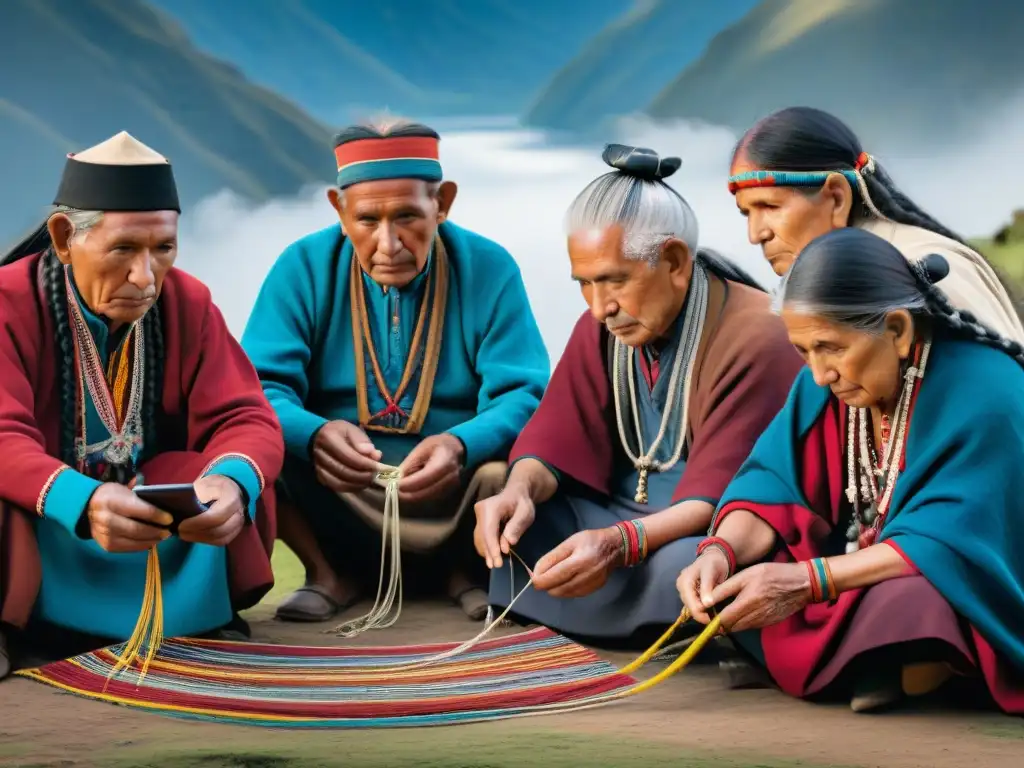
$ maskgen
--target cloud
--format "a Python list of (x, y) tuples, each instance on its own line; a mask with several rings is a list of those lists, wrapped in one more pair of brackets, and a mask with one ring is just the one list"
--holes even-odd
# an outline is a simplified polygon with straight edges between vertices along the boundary
[[(600, 158), (601, 147), (560, 146), (538, 131), (514, 130), (460, 130), (445, 134), (441, 148), (446, 175), (460, 184), (452, 220), (503, 244), (520, 263), (532, 305), (554, 361), (559, 357), (576, 318), (586, 308), (570, 277), (561, 217), (572, 199), (591, 179), (607, 170)], [(234, 333), (241, 334), (254, 298), (270, 266), (290, 242), (336, 221), (321, 188), (257, 206), (226, 192), (206, 200), (183, 217), (180, 266), (209, 284)], [(877, 155), (906, 194), (950, 227), (970, 235), (992, 233), (1014, 208), (1024, 206), (1024, 188), (1010, 159), (1024, 154), (1024, 132), (1020, 128), (1024, 101), (978, 132), (976, 141), (954, 153), (929, 153), (926, 148), (888, 155), (880, 148)], [(725, 187), (728, 161), (736, 136), (724, 129), (683, 124), (658, 126), (640, 118), (623, 121), (609, 140), (651, 147), (665, 155), (680, 156), (684, 164), (670, 181), (690, 202), (700, 219), (702, 244), (726, 253), (770, 286), (776, 281), (757, 250), (747, 242), (745, 225)]]

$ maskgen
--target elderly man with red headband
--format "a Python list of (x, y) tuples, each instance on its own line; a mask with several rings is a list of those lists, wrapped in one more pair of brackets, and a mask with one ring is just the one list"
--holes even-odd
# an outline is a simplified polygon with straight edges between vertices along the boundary
[(955, 308), (1016, 342), (1024, 342), (1024, 327), (1008, 291), (991, 265), (961, 238), (931, 217), (898, 189), (883, 168), (863, 148), (852, 130), (833, 115), (812, 108), (794, 107), (777, 111), (758, 122), (741, 138), (734, 152), (728, 186), (748, 224), (749, 241), (760, 246), (775, 273), (782, 276), (809, 241), (833, 229), (856, 225), (892, 243), (909, 261), (916, 262), (933, 253), (940, 253), (949, 264), (949, 272), (938, 287), (948, 296)]
[[(340, 222), (290, 244), (274, 264), (258, 296), (242, 340), (284, 429), (286, 450), (278, 534), (306, 566), (306, 583), (278, 607), (280, 620), (325, 621), (341, 613), (379, 585), (385, 544), (402, 555), (391, 559), (391, 598), (400, 599), (400, 584), (443, 589), (475, 620), (487, 614), (486, 574), (472, 547), (473, 504), (500, 489), (511, 445), (537, 407), (549, 377), (550, 362), (516, 262), (502, 246), (449, 221), (457, 184), (443, 178), (437, 132), (423, 125), (395, 120), (388, 124), (349, 127), (336, 137), (337, 183), (327, 194)], [(398, 468), (398, 520), (376, 473), (383, 467)], [(375, 620), (387, 624), (384, 610)]]

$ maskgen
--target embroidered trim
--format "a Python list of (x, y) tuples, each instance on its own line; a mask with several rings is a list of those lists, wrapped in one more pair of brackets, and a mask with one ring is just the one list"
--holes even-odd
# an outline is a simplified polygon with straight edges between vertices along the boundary
[(63, 472), (72, 469), (68, 465), (63, 465), (51, 473), (45, 482), (37, 498), (36, 508), (36, 512), (39, 517), (44, 517), (43, 511), (46, 499), (50, 491), (58, 476)]
[(265, 488), (265, 478), (261, 470), (255, 461), (250, 457), (242, 453), (236, 452), (232, 452), (219, 455), (209, 462), (200, 474), (200, 477), (204, 476), (210, 472), (217, 464), (230, 459), (237, 459), (245, 462), (254, 472), (257, 476), (259, 485), (259, 493), (262, 494)]

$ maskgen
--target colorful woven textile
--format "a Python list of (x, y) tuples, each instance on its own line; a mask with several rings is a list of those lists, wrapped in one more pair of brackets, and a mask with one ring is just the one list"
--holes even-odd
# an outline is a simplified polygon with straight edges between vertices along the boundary
[(178, 717), (279, 727), (352, 728), (440, 725), (513, 717), (606, 700), (631, 688), (637, 681), (599, 658), (595, 653), (543, 627), (481, 642), (451, 658), (417, 664), (457, 647), (457, 643), (398, 647), (306, 647), (175, 639), (165, 641), (140, 682), (139, 661), (107, 682), (122, 647), (116, 646), (15, 673), (79, 695)]

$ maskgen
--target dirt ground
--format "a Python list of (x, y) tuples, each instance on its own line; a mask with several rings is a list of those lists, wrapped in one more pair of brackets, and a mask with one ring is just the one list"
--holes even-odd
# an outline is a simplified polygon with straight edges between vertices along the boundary
[[(802, 703), (770, 690), (726, 691), (716, 664), (695, 665), (650, 691), (611, 706), (583, 712), (441, 728), (349, 731), (281, 730), (183, 721), (79, 698), (18, 677), (0, 683), (0, 766), (83, 766), (197, 768), (290, 768), (294, 766), (385, 766), (416, 765), (449, 768), (524, 766), (714, 766), (742, 768), (787, 768), (795, 766), (857, 766), (861, 768), (987, 768), (1019, 765), (1024, 751), (1024, 721), (990, 713), (921, 710), (857, 716), (845, 706)], [(397, 626), (352, 641), (370, 644), (463, 641), (479, 631), (456, 608), (438, 604), (406, 604)], [(282, 582), (266, 601), (248, 614), (256, 640), (300, 644), (333, 644), (339, 640), (323, 631), (331, 625), (293, 625), (272, 620), (273, 607), (291, 585)], [(634, 658), (631, 653), (601, 653), (612, 662), (620, 665)], [(651, 675), (663, 665), (653, 661), (639, 676)]]

